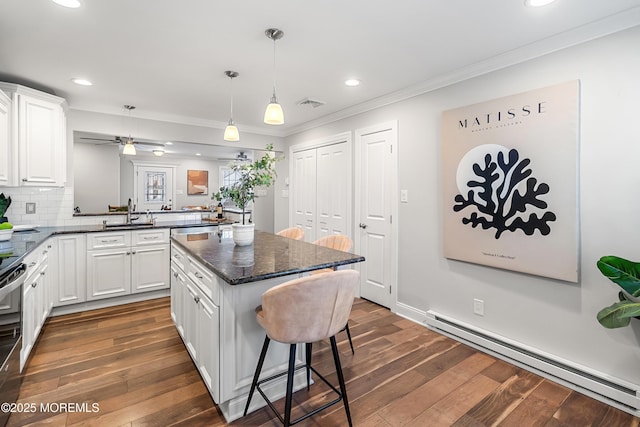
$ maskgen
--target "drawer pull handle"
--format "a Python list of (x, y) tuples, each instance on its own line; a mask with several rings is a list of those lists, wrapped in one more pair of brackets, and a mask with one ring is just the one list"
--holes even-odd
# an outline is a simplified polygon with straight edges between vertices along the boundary
[(203, 279), (205, 277), (203, 276), (198, 272), (196, 272), (198, 271), (194, 272), (195, 277), (199, 279)]
[(35, 260), (34, 262), (29, 263), (28, 267), (30, 268), (36, 265), (36, 264)]
[(34, 288), (37, 286), (37, 282), (34, 282), (34, 284), (33, 282), (31, 286)]
[(173, 274), (176, 279), (178, 277), (178, 273), (176, 272), (173, 273)]
[(126, 252), (126, 255), (130, 255), (132, 253), (130, 252)]
[(105, 239), (100, 241), (103, 243), (113, 243), (118, 242), (118, 239), (111, 239), (109, 240)]
[(154, 236), (150, 237), (143, 237), (143, 240), (157, 240), (158, 238), (157, 236)]
[(199, 296), (195, 296), (194, 299), (195, 303), (198, 304), (200, 300)]

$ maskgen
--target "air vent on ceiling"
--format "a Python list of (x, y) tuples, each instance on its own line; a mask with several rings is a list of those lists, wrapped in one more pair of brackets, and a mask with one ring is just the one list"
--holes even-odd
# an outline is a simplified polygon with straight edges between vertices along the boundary
[(296, 104), (303, 106), (309, 105), (315, 108), (322, 106), (326, 104), (326, 102), (309, 98), (305, 98)]

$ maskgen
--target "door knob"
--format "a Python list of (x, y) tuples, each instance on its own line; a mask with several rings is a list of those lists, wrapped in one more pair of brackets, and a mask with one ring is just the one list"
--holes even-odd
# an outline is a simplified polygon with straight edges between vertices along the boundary
[(365, 229), (367, 228), (367, 224), (361, 223), (359, 225), (360, 228)]

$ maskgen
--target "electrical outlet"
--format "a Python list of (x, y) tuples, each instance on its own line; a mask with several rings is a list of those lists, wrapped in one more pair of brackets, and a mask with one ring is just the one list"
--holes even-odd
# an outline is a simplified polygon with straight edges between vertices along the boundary
[(34, 202), (27, 202), (26, 205), (26, 214), (35, 214), (36, 212), (36, 203)]
[(479, 299), (474, 299), (473, 303), (474, 303), (473, 309), (475, 314), (480, 316), (484, 316), (484, 301)]
[(401, 203), (408, 203), (408, 190), (401, 190), (400, 193), (400, 199)]

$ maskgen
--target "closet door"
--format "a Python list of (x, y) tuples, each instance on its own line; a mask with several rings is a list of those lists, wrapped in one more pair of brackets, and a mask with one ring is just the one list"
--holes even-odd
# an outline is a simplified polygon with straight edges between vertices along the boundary
[(316, 158), (317, 177), (316, 194), (317, 225), (315, 235), (316, 239), (324, 236), (333, 234), (350, 235), (347, 227), (348, 215), (348, 189), (351, 171), (346, 142), (343, 142), (318, 148)]
[(293, 187), (292, 201), (293, 205), (293, 226), (301, 227), (305, 232), (305, 241), (310, 242), (316, 240), (316, 149), (294, 152), (293, 161), (293, 171), (292, 176), (295, 183)]

